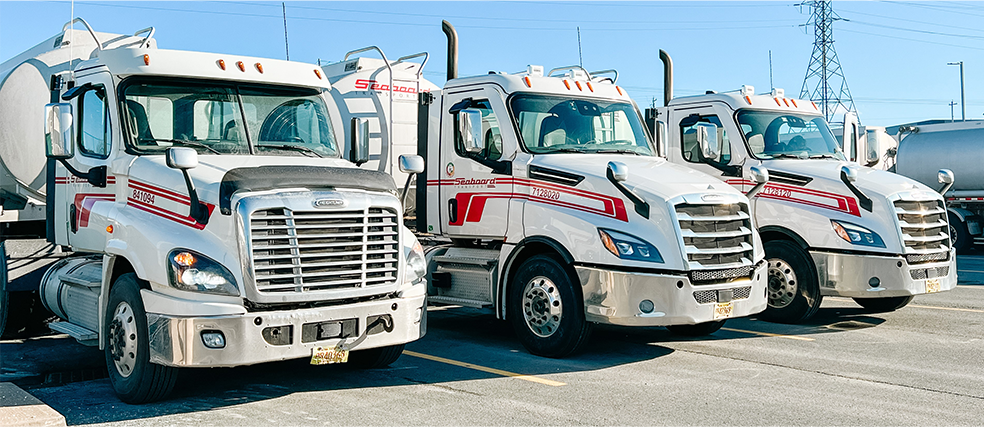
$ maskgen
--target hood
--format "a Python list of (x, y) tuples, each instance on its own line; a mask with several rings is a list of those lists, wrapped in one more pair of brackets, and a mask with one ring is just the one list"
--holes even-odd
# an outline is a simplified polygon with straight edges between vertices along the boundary
[(847, 166), (857, 169), (858, 180), (854, 184), (873, 200), (878, 196), (885, 197), (902, 192), (922, 192), (927, 191), (935, 194), (934, 198), (943, 199), (935, 190), (907, 177), (881, 170), (865, 167), (860, 167), (851, 163), (828, 159), (820, 160), (812, 159), (808, 160), (783, 159), (779, 160), (768, 160), (761, 162), (770, 172), (771, 181), (793, 184), (791, 181), (783, 181), (782, 172), (813, 178), (806, 186), (815, 189), (845, 194), (852, 194), (841, 180), (840, 171), (842, 166)]

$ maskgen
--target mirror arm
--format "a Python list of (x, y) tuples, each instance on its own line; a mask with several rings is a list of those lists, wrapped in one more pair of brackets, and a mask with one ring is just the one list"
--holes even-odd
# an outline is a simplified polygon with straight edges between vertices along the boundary
[(944, 185), (939, 191), (939, 193), (945, 197), (946, 192), (950, 190), (950, 189), (953, 185), (952, 181), (951, 183), (945, 184)]
[(209, 213), (206, 205), (200, 202), (197, 193), (190, 175), (186, 169), (181, 169), (189, 194), (190, 210), (189, 216), (201, 225), (208, 225)]
[(647, 219), (650, 219), (650, 205), (644, 200), (623, 184), (623, 183), (616, 180), (611, 168), (608, 168), (606, 172), (607, 178), (615, 187), (633, 202), (635, 210), (639, 215)]
[(847, 175), (842, 171), (840, 175), (841, 180), (851, 191), (854, 195), (858, 197), (860, 206), (867, 211), (872, 212), (873, 207), (873, 203), (871, 199), (867, 196), (853, 183), (848, 179)]
[(413, 181), (417, 174), (413, 173), (409, 173), (404, 186), (402, 195), (401, 202), (404, 208), (404, 215), (406, 211), (407, 200), (409, 189), (411, 182)]
[(58, 159), (65, 168), (74, 176), (87, 180), (87, 182), (95, 187), (101, 188), (105, 188), (107, 184), (107, 166), (100, 166), (92, 168), (87, 172), (82, 172), (72, 166), (64, 159)]

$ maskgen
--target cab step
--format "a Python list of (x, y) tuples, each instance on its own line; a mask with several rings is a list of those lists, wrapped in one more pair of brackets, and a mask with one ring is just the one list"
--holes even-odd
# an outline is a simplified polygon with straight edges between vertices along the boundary
[(475, 308), (481, 308), (491, 306), (491, 302), (482, 301), (463, 298), (440, 296), (428, 296), (428, 303), (433, 303), (453, 305)]
[(98, 335), (96, 332), (79, 325), (63, 321), (57, 321), (48, 324), (48, 326), (52, 331), (64, 333), (74, 338), (81, 344), (89, 346), (94, 346), (98, 345)]

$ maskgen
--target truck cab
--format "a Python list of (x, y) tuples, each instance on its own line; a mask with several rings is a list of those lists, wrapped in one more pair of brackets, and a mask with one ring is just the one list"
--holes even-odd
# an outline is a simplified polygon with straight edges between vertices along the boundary
[[(521, 342), (533, 354), (561, 358), (582, 347), (593, 325), (666, 326), (678, 333), (700, 336), (718, 330), (726, 319), (758, 313), (766, 306), (763, 254), (745, 195), (724, 183), (691, 168), (675, 165), (656, 155), (656, 149), (637, 107), (618, 83), (615, 71), (591, 73), (577, 66), (548, 70), (534, 65), (519, 73), (491, 72), (485, 75), (458, 78), (453, 59), (445, 87), (420, 93), (417, 114), (392, 116), (378, 108), (378, 119), (386, 123), (416, 121), (416, 131), (394, 134), (393, 140), (417, 140), (418, 155), (402, 156), (401, 161), (419, 160), (427, 165), (407, 198), (415, 198), (417, 234), (427, 241), (430, 303), (488, 308), (511, 324)], [(457, 38), (450, 24), (444, 23), (454, 59)], [(355, 88), (335, 87), (346, 96), (357, 96)], [(336, 63), (334, 70), (359, 68)], [(380, 70), (368, 69), (360, 71), (372, 75)], [(344, 77), (331, 72), (332, 80)]]
[[(757, 94), (748, 85), (737, 91), (673, 98), (670, 82), (666, 105), (647, 113), (665, 148), (668, 161), (698, 169), (742, 190), (753, 184), (748, 178), (751, 166), (767, 167), (771, 180), (753, 199), (754, 216), (765, 246), (769, 279), (769, 307), (762, 316), (777, 321), (794, 323), (806, 320), (817, 311), (824, 295), (851, 297), (866, 309), (885, 311), (904, 307), (914, 295), (951, 290), (956, 284), (955, 252), (949, 239), (946, 211), (941, 193), (915, 181), (891, 173), (853, 164), (847, 159), (814, 102), (786, 97), (780, 88), (766, 94)], [(665, 75), (673, 76), (669, 64)], [(952, 173), (945, 178), (952, 183)]]

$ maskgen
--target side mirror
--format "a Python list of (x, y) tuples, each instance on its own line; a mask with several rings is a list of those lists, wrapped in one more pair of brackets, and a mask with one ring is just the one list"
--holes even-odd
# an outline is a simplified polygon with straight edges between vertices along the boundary
[(184, 147), (172, 147), (167, 149), (166, 154), (166, 162), (167, 166), (174, 169), (185, 170), (192, 169), (198, 166), (198, 152), (192, 148)]
[(349, 156), (350, 161), (358, 165), (368, 162), (369, 158), (369, 145), (370, 131), (369, 120), (365, 118), (353, 118), (351, 124), (351, 146)]
[(399, 158), (399, 168), (401, 172), (410, 174), (421, 173), (424, 171), (425, 167), (424, 159), (418, 155), (401, 155)]
[(65, 160), (74, 157), (75, 141), (75, 134), (73, 130), (73, 110), (70, 103), (54, 103), (45, 105), (45, 131), (46, 157), (57, 160)]
[(714, 161), (718, 160), (720, 149), (720, 140), (718, 139), (717, 126), (711, 123), (698, 123), (697, 125), (696, 132), (698, 143), (700, 147), (702, 156), (704, 159)]
[(666, 148), (667, 128), (664, 122), (660, 121), (655, 122), (654, 138), (656, 139), (656, 143), (657, 155), (664, 158), (669, 157)]
[(880, 159), (880, 147), (878, 134), (876, 130), (867, 130), (865, 133), (865, 160), (866, 166), (872, 166), (878, 163)]
[(841, 145), (843, 148), (844, 152), (848, 154), (848, 160), (853, 162), (857, 160), (858, 155), (857, 151), (858, 145), (858, 134), (857, 130), (858, 126), (858, 119), (856, 114), (852, 112), (847, 112), (844, 116), (843, 129)]
[(846, 179), (846, 181), (851, 183), (856, 182), (858, 177), (857, 173), (857, 169), (846, 166), (841, 166), (841, 173), (842, 179)]
[(458, 112), (458, 131), (461, 136), (465, 151), (469, 153), (474, 154), (481, 152), (484, 148), (484, 144), (482, 132), (482, 121), (481, 110), (475, 109), (464, 109)]
[(940, 191), (940, 194), (943, 195), (953, 186), (954, 180), (954, 174), (951, 170), (947, 169), (940, 169), (938, 172), (938, 182), (945, 185)]
[(749, 170), (751, 178), (756, 184), (745, 195), (750, 199), (756, 195), (765, 185), (769, 180), (769, 174), (768, 169), (763, 166), (751, 166)]
[(611, 161), (607, 166), (611, 173), (611, 174), (615, 181), (619, 182), (623, 182), (627, 179), (628, 175), (628, 166), (623, 163)]

